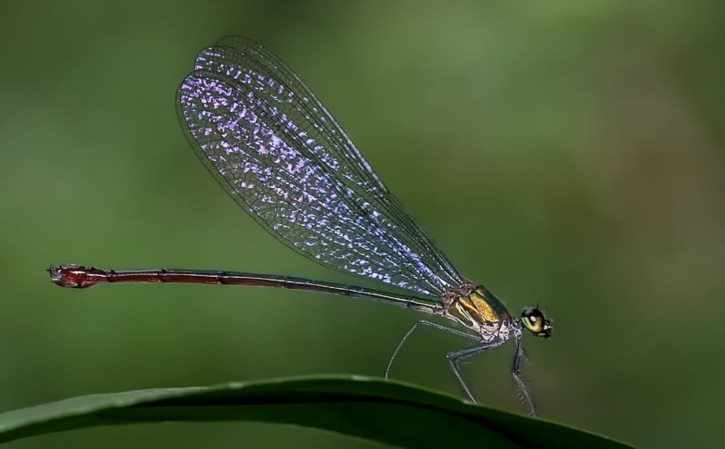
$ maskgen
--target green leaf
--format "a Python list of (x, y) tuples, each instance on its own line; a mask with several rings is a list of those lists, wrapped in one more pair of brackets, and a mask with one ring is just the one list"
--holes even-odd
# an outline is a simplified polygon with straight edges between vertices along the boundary
[(456, 398), (405, 384), (364, 377), (312, 377), (274, 380), (248, 383), (232, 383), (214, 386), (154, 389), (82, 396), (0, 414), (0, 443), (29, 436), (88, 427), (150, 422), (173, 421), (187, 422), (252, 421), (286, 424), (320, 429), (405, 448), (438, 448), (451, 446), (485, 448), (631, 448), (624, 444), (586, 432), (539, 419), (521, 416), (464, 402)]

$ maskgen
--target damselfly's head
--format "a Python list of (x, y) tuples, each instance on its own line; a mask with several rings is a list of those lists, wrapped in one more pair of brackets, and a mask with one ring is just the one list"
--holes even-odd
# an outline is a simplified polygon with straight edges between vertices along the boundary
[(533, 334), (539, 337), (550, 338), (553, 327), (550, 320), (546, 318), (541, 310), (536, 307), (526, 307), (521, 314), (521, 321), (524, 327)]

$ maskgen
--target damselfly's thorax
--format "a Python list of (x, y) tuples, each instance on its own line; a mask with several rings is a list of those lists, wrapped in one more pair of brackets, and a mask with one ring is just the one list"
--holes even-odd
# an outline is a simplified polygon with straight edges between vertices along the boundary
[(466, 283), (443, 294), (442, 298), (444, 309), (444, 315), (481, 336), (483, 341), (491, 341), (496, 339), (507, 340), (511, 331), (520, 335), (520, 327), (513, 322), (510, 314), (503, 304), (489, 291), (484, 286), (476, 286), (470, 283)]

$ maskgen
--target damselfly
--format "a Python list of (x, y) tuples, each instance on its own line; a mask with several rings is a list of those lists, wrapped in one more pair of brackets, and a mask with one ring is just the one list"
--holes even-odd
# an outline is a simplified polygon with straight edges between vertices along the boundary
[(464, 279), (427, 235), (407, 213), (324, 106), (289, 67), (264, 47), (245, 38), (227, 37), (201, 52), (196, 58), (194, 71), (184, 79), (177, 93), (177, 109), (183, 129), (196, 154), (232, 198), (270, 233), (299, 253), (330, 268), (380, 281), (409, 291), (409, 296), (359, 287), (285, 276), (223, 271), (165, 269), (149, 270), (106, 270), (69, 264), (49, 268), (51, 280), (62, 287), (83, 288), (106, 282), (174, 282), (279, 287), (319, 292), (381, 301), (454, 321), (458, 329), (422, 319), (413, 325), (394, 350), (385, 372), (386, 377), (403, 344), (421, 324), (473, 340), (474, 346), (446, 354), (451, 369), (469, 400), (476, 402), (460, 371), (461, 362), (513, 339), (516, 347), (511, 372), (530, 414), (536, 414), (535, 403), (520, 374), (525, 354), (520, 339), (523, 328), (544, 339), (552, 333), (551, 323), (537, 307), (527, 307), (517, 318), (486, 288)]

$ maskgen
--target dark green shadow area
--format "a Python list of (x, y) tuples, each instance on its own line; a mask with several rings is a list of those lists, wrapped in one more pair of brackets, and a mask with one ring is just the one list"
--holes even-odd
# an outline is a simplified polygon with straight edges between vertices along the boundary
[(463, 402), (457, 398), (404, 384), (366, 377), (340, 376), (279, 379), (246, 383), (233, 383), (204, 387), (169, 388), (140, 390), (83, 396), (7, 412), (0, 414), (0, 443), (30, 436), (88, 427), (169, 421), (192, 422), (249, 421), (286, 424), (319, 429), (403, 448), (425, 448), (436, 449), (451, 445), (482, 448), (632, 448), (627, 445), (597, 435), (539, 419), (517, 415)]

